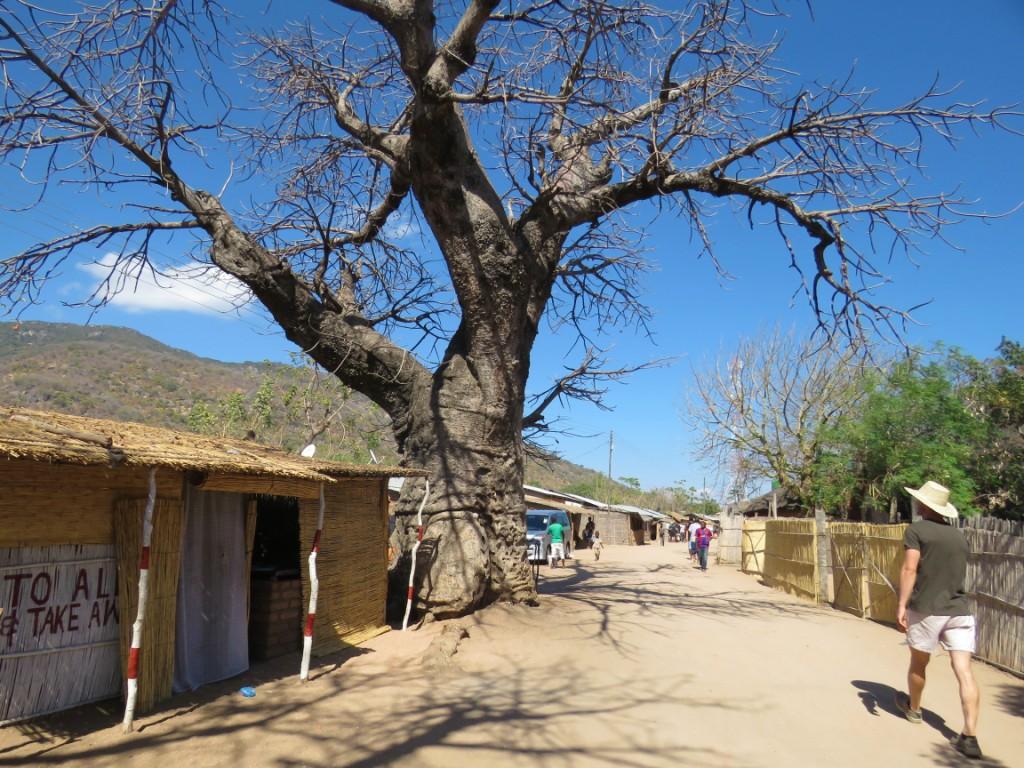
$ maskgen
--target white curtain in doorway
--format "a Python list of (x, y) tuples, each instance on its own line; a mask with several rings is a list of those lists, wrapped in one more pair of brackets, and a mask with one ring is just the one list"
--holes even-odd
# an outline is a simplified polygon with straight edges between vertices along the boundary
[(203, 492), (190, 488), (187, 493), (177, 607), (174, 692), (187, 691), (240, 674), (248, 669), (248, 631), (246, 614), (248, 579), (246, 568), (244, 499), (238, 494)]

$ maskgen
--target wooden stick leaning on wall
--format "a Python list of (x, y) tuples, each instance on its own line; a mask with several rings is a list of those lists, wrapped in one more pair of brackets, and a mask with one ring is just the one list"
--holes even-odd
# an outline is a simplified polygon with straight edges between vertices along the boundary
[(319, 551), (320, 541), (324, 525), (325, 507), (325, 500), (323, 484), (321, 483), (319, 491), (319, 505), (317, 527), (308, 561), (309, 576), (310, 582), (309, 605), (304, 630), (302, 659), (300, 669), (300, 681), (304, 682), (308, 681), (309, 669), (319, 586), (316, 565), (316, 561)]
[(149, 476), (149, 488), (143, 522), (143, 533), (140, 560), (138, 603), (137, 615), (133, 627), (127, 674), (127, 698), (122, 728), (125, 734), (132, 732), (135, 709), (138, 692), (138, 678), (139, 660), (148, 593), (149, 563), (153, 511), (156, 498), (156, 468), (151, 468)]

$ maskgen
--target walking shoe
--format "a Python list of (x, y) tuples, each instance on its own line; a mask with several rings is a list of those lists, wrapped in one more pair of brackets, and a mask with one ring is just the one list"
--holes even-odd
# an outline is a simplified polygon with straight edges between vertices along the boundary
[(915, 710), (911, 709), (909, 696), (903, 692), (897, 692), (894, 698), (894, 703), (896, 707), (905, 717), (910, 722), (916, 724), (922, 723), (922, 715), (920, 710)]
[(972, 759), (979, 759), (983, 756), (976, 737), (962, 734), (951, 740), (952, 746), (959, 752), (965, 756)]

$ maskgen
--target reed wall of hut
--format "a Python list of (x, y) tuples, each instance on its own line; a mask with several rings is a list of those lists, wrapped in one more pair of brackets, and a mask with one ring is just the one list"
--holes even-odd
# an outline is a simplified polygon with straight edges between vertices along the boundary
[[(171, 696), (175, 661), (176, 623), (182, 536), (182, 500), (157, 498), (153, 512), (153, 528), (150, 546), (150, 569), (147, 606), (142, 636), (136, 713), (144, 713), (153, 709), (154, 704)], [(114, 504), (114, 525), (118, 566), (121, 666), (122, 676), (126, 676), (133, 623), (138, 610), (139, 556), (141, 550), (143, 521), (146, 504), (146, 499), (122, 499)]]
[[(0, 460), (0, 486), (5, 490), (0, 496), (0, 547), (17, 547), (62, 544), (114, 544), (112, 507), (115, 501), (122, 498), (145, 498), (148, 491), (148, 469), (144, 467), (122, 467), (114, 469), (102, 466), (62, 465), (23, 460)], [(157, 471), (157, 496), (166, 499), (181, 499), (183, 477), (179, 471)]]
[[(135, 607), (125, 597), (136, 592), (142, 515), (148, 488), (147, 468), (56, 464), (18, 459), (1, 459), (0, 468), (0, 548), (0, 585), (0, 634), (12, 641), (0, 644), (0, 721), (43, 714), (119, 695), (127, 656), (126, 631), (129, 635)], [(174, 596), (177, 585), (177, 564), (166, 559), (162, 550), (177, 548), (174, 530), (179, 530), (183, 473), (169, 470), (156, 473), (158, 499), (157, 532), (152, 560), (160, 599), (152, 603), (140, 685), (140, 703), (149, 707), (159, 696), (167, 661), (162, 643), (169, 641), (173, 662)], [(137, 520), (138, 533), (122, 530), (133, 543), (116, 534), (121, 519), (114, 509)], [(128, 585), (129, 572), (134, 574), (135, 582)]]
[[(386, 478), (341, 478), (335, 483), (325, 487), (325, 519), (317, 562), (319, 590), (313, 637), (313, 655), (322, 656), (361, 642), (386, 631), (385, 612), (387, 589), (388, 496)], [(303, 606), (309, 602), (309, 583), (308, 556), (316, 530), (319, 501), (301, 499), (300, 504), (300, 550), (303, 578)]]

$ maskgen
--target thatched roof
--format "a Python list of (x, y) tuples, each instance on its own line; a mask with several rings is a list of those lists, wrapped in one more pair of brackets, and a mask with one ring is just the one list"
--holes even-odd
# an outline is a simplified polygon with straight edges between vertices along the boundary
[(23, 459), (62, 464), (166, 467), (182, 471), (220, 472), (322, 481), (340, 477), (381, 477), (422, 475), (422, 471), (376, 465), (360, 465), (310, 460), (248, 441), (213, 437), (128, 422), (122, 422), (10, 407), (0, 406), (0, 458)]

